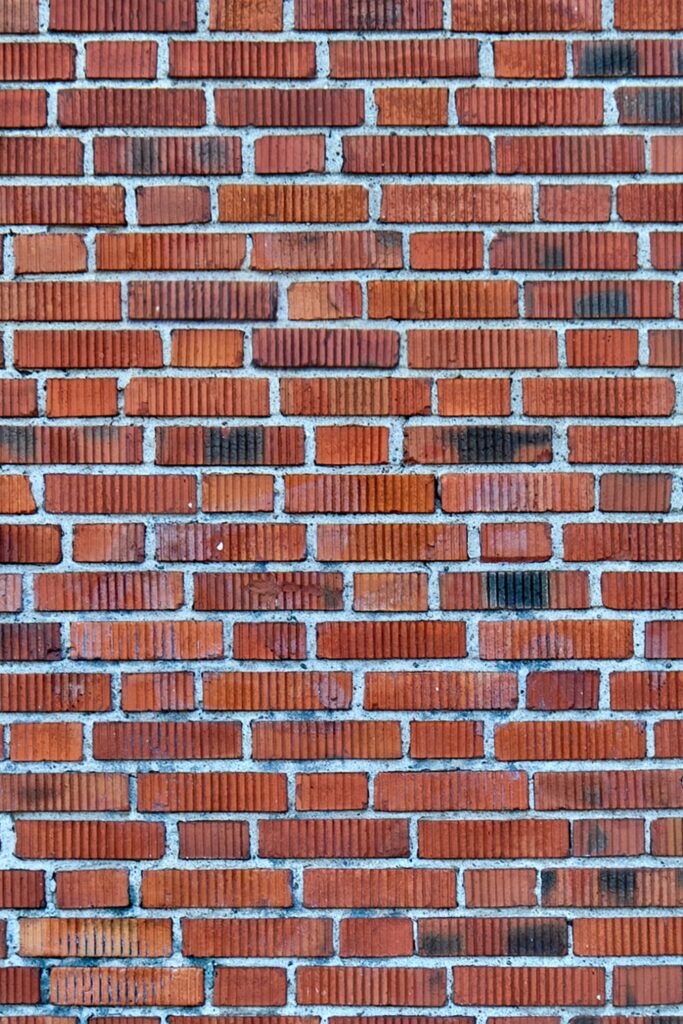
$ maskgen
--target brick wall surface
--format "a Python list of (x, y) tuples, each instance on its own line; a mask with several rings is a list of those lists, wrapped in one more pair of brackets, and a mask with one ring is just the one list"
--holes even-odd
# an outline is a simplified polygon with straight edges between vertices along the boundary
[(561, 1024), (683, 1022), (683, 714), (683, 343), (679, 271), (683, 263), (683, 0), (0, 0), (0, 214), (3, 236), (0, 316), (6, 323), (0, 383), (0, 710), (4, 760), (0, 778), (0, 1024), (141, 1023), (356, 1024), (362, 1018), (390, 1024)]

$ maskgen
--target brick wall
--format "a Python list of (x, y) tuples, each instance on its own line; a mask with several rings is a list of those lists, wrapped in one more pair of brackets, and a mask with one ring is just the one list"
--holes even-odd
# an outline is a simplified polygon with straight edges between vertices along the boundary
[(683, 1021), (683, 878), (683, 666), (683, 442), (679, 270), (683, 262), (683, 2), (655, 0), (0, 0), (0, 214), (4, 237), (0, 317), (7, 322), (0, 385), (0, 709), (5, 751), (0, 780), (0, 1023), (194, 1021), (356, 1024), (361, 1017), (399, 1023), (498, 1024)]

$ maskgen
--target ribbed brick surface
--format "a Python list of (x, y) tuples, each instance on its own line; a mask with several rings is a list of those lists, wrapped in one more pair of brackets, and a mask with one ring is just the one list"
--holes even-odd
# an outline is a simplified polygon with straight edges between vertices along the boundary
[(671, 0), (0, 0), (0, 482), (0, 1024), (428, 1024), (683, 1024), (683, 418), (683, 230), (683, 2)]

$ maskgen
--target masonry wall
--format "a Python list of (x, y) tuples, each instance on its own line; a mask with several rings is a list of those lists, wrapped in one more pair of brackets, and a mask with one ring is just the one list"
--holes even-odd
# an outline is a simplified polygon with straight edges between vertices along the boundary
[(0, 784), (0, 1024), (109, 1021), (342, 1024), (380, 1017), (386, 1024), (500, 1024), (683, 1022), (683, 822), (683, 571), (680, 271), (683, 259), (683, 3), (679, 0), (27, 0), (0, 0), (0, 214), (4, 227), (0, 316), (6, 323), (0, 387), (0, 711), (4, 742)]

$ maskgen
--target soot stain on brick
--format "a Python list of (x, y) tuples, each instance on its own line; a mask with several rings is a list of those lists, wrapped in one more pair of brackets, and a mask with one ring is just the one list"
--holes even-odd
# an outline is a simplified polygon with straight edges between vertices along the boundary
[(37, 457), (38, 448), (36, 431), (33, 427), (15, 426), (1, 426), (0, 431), (0, 461), (10, 464), (23, 464), (34, 462)]
[(541, 872), (541, 892), (542, 900), (545, 901), (546, 897), (550, 896), (556, 887), (557, 883), (557, 872), (554, 870), (546, 870)]
[(539, 268), (547, 270), (561, 270), (565, 268), (566, 260), (564, 245), (556, 242), (544, 244), (541, 242), (538, 248), (538, 262)]
[(432, 956), (443, 956), (460, 954), (463, 950), (462, 936), (438, 929), (433, 931), (428, 930), (423, 933), (420, 944), (420, 952)]
[(637, 875), (634, 870), (620, 869), (601, 869), (598, 873), (598, 885), (601, 893), (613, 897), (616, 906), (634, 906)]
[(626, 123), (649, 124), (683, 124), (683, 88), (648, 87), (631, 91), (622, 90), (618, 91), (617, 100), (622, 120)]
[(535, 922), (511, 926), (508, 933), (507, 942), (507, 953), (511, 956), (557, 956), (564, 955), (567, 951), (567, 943), (566, 926), (564, 920), (558, 919), (557, 921)]
[(204, 436), (204, 460), (207, 465), (263, 465), (265, 460), (265, 445), (266, 441), (265, 428), (261, 426), (248, 426), (229, 428), (206, 428)]
[(587, 848), (590, 855), (603, 854), (608, 845), (608, 839), (606, 833), (597, 823), (590, 823), (587, 834)]
[(638, 52), (636, 44), (629, 40), (606, 40), (583, 43), (577, 73), (581, 77), (624, 77), (637, 76), (639, 72), (639, 63)]
[(551, 443), (552, 433), (550, 427), (528, 427), (514, 428), (503, 426), (471, 426), (473, 427), (454, 428), (447, 432), (448, 443), (456, 449), (459, 463), (465, 465), (483, 463), (496, 464), (520, 462), (547, 461), (546, 451)]
[(628, 317), (630, 313), (630, 298), (625, 288), (608, 288), (600, 287), (593, 291), (576, 297), (573, 304), (573, 315), (579, 318), (613, 318)]
[(550, 607), (550, 573), (542, 571), (508, 571), (506, 572), (490, 572), (485, 574), (485, 597), (488, 609), (546, 609)]

